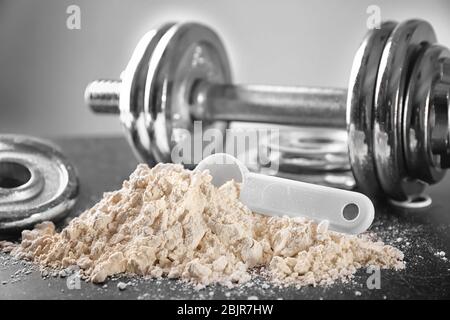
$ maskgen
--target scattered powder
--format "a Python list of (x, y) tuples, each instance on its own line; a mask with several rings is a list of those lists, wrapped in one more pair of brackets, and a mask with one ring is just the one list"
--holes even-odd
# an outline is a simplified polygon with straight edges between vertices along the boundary
[(440, 257), (445, 257), (445, 252), (444, 251), (440, 251), (435, 254)]
[(127, 283), (121, 282), (120, 281), (117, 285), (117, 288), (121, 291), (125, 290), (128, 286)]
[(449, 259), (446, 257), (446, 253), (443, 251), (439, 251), (434, 254), (434, 255), (439, 258), (440, 258), (444, 261), (446, 262)]
[(13, 256), (33, 261), (41, 265), (62, 270), (70, 266), (78, 266), (84, 277), (95, 283), (104, 282), (108, 276), (125, 273), (153, 277), (179, 278), (194, 283), (199, 289), (214, 282), (229, 286), (249, 281), (258, 270), (277, 283), (283, 284), (308, 285), (332, 284), (335, 280), (349, 278), (357, 269), (371, 265), (398, 270), (404, 268), (402, 252), (381, 242), (375, 242), (369, 235), (351, 236), (329, 231), (327, 223), (316, 224), (304, 218), (270, 217), (253, 213), (239, 201), (239, 184), (230, 181), (219, 188), (212, 186), (209, 172), (193, 172), (173, 164), (160, 164), (151, 169), (146, 165), (140, 165), (118, 191), (106, 193), (100, 202), (74, 219), (59, 234), (51, 222), (39, 224), (32, 231), (23, 231), (21, 244), (6, 248)]

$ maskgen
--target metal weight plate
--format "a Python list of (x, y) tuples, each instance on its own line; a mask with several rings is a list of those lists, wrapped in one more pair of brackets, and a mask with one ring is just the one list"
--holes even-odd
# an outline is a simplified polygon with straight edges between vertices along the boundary
[[(405, 154), (406, 162), (409, 172), (414, 173), (414, 177), (428, 183), (432, 184), (439, 181), (444, 177), (446, 170), (442, 170), (439, 165), (439, 156), (431, 154), (431, 130), (443, 125), (447, 131), (448, 110), (448, 106), (446, 102), (443, 108), (444, 113), (435, 117), (435, 121), (431, 122), (433, 106), (436, 102), (434, 98), (435, 87), (441, 83), (441, 60), (450, 58), (450, 51), (442, 46), (436, 45), (432, 45), (423, 49), (416, 63), (411, 75), (405, 105), (403, 127), (404, 150)], [(445, 121), (442, 124), (436, 123), (441, 120)]]
[(409, 196), (407, 200), (403, 201), (397, 201), (389, 198), (389, 202), (395, 206), (398, 207), (411, 210), (418, 209), (422, 209), (430, 207), (432, 203), (432, 199), (429, 195), (423, 194), (419, 194), (421, 195), (415, 195), (410, 197)]
[[(350, 171), (343, 173), (333, 173), (333, 172), (317, 174), (310, 173), (301, 174), (303, 173), (292, 173), (279, 171), (276, 176), (287, 179), (300, 181), (308, 183), (316, 184), (325, 186), (347, 190), (353, 190), (355, 187), (355, 181), (353, 176)], [(260, 172), (264, 174), (270, 174), (263, 169)]]
[[(216, 33), (207, 27), (196, 23), (181, 23), (173, 26), (162, 36), (151, 57), (145, 91), (145, 115), (148, 126), (153, 155), (158, 162), (171, 162), (171, 152), (173, 147), (192, 137), (186, 137), (186, 133), (194, 133), (194, 124), (190, 114), (190, 98), (193, 86), (200, 81), (205, 81), (215, 83), (231, 83), (231, 73), (226, 51), (220, 39)], [(202, 122), (202, 132), (211, 128), (219, 130), (225, 137), (226, 122)]]
[(365, 193), (372, 196), (380, 196), (381, 190), (376, 173), (374, 157), (373, 156), (373, 138), (372, 134), (373, 126), (374, 95), (378, 69), (385, 44), (397, 24), (394, 22), (386, 22), (381, 25), (380, 29), (371, 30), (366, 36), (359, 48), (354, 59), (350, 78), (347, 105), (348, 150), (353, 173), (358, 187)]
[(316, 171), (350, 171), (350, 166), (347, 149), (347, 133), (343, 130), (323, 128), (311, 128), (292, 128), (285, 130), (280, 130), (278, 134), (272, 135), (270, 140), (262, 143), (267, 149), (268, 154), (276, 155), (276, 160), (278, 163), (280, 171), (294, 173), (302, 173)]
[[(249, 161), (245, 163), (250, 171), (257, 172), (264, 174), (276, 176), (288, 179), (295, 180), (327, 186), (350, 190), (355, 187), (355, 181), (350, 170), (344, 171), (339, 171), (313, 170), (309, 167), (300, 166), (296, 166), (295, 170), (287, 171), (281, 166), (279, 157), (281, 153), (265, 150), (269, 145), (263, 142), (258, 148), (248, 150), (245, 158)], [(264, 153), (264, 162), (261, 161), (260, 152)], [(279, 165), (274, 165), (272, 161), (277, 163)], [(270, 159), (266, 159), (268, 155)]]
[[(324, 128), (294, 128), (286, 130), (280, 130), (279, 135), (269, 142), (269, 145), (287, 155), (298, 156), (309, 156), (316, 157), (328, 154), (338, 154), (347, 153), (347, 134), (344, 130)], [(273, 145), (273, 141), (276, 141), (276, 145)]]
[(168, 23), (158, 29), (150, 31), (141, 38), (133, 53), (129, 62), (126, 68), (121, 75), (121, 83), (120, 101), (119, 105), (121, 122), (124, 128), (127, 139), (132, 147), (135, 154), (138, 159), (152, 165), (155, 163), (151, 149), (149, 132), (148, 132), (144, 117), (144, 98), (145, 82), (147, 75), (150, 57), (161, 38), (165, 33), (175, 23)]
[(337, 156), (331, 154), (323, 156), (322, 158), (309, 158), (295, 157), (287, 158), (285, 155), (281, 154), (279, 158), (279, 164), (280, 170), (286, 172), (290, 172), (299, 173), (307, 171), (308, 172), (320, 172), (343, 171), (350, 171), (350, 166), (347, 157), (347, 155)]
[(46, 141), (31, 137), (15, 135), (0, 135), (0, 233), (16, 232), (34, 225), (43, 221), (60, 219), (66, 215), (75, 203), (78, 192), (78, 182), (74, 168), (54, 145)]
[(375, 94), (375, 101), (373, 134), (375, 161), (378, 179), (385, 194), (397, 201), (407, 200), (409, 194), (420, 194), (423, 190), (424, 184), (416, 180), (405, 179), (406, 173), (405, 159), (403, 153), (402, 129), (401, 124), (403, 112), (403, 106), (410, 73), (420, 51), (423, 46), (436, 42), (436, 37), (432, 28), (428, 23), (418, 20), (409, 20), (398, 25), (391, 34), (384, 48), (378, 73)]

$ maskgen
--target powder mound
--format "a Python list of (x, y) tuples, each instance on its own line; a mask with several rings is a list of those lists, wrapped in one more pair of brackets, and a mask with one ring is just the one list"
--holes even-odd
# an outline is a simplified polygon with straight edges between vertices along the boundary
[(219, 188), (213, 186), (208, 172), (193, 172), (174, 164), (159, 164), (151, 169), (141, 163), (119, 191), (105, 193), (101, 201), (72, 221), (59, 234), (51, 222), (39, 224), (32, 231), (23, 231), (21, 244), (12, 249), (11, 253), (18, 258), (28, 259), (44, 266), (59, 268), (77, 265), (92, 282), (101, 283), (109, 276), (124, 273), (155, 277), (179, 278), (201, 285), (219, 283), (230, 286), (234, 284), (246, 282), (252, 278), (251, 270), (261, 266), (274, 281), (299, 285), (327, 284), (352, 275), (359, 268), (371, 265), (383, 268), (403, 269), (403, 253), (393, 247), (372, 241), (368, 236), (351, 236), (328, 231), (325, 223), (318, 225), (307, 219), (280, 217), (268, 217), (252, 212), (239, 201), (239, 184), (230, 181)]

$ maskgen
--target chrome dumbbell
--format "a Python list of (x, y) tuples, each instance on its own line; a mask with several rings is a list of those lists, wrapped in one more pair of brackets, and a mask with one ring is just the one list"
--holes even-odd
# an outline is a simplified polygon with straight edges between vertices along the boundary
[(202, 120), (204, 125), (225, 130), (229, 121), (264, 122), (279, 124), (347, 128), (350, 163), (359, 188), (367, 194), (375, 196), (384, 195), (398, 201), (404, 201), (422, 192), (426, 184), (434, 184), (441, 180), (450, 164), (449, 122), (450, 98), (450, 53), (448, 49), (437, 44), (434, 31), (428, 23), (420, 20), (410, 20), (402, 23), (384, 22), (380, 28), (369, 31), (355, 55), (348, 89), (239, 85), (231, 84), (231, 74), (228, 60), (223, 44), (215, 32), (205, 26), (194, 23), (168, 24), (145, 35), (140, 41), (119, 81), (95, 81), (86, 88), (86, 101), (93, 111), (103, 113), (118, 113), (133, 148), (144, 161), (170, 161), (171, 146), (177, 142), (173, 133), (177, 128), (192, 129), (193, 120)]

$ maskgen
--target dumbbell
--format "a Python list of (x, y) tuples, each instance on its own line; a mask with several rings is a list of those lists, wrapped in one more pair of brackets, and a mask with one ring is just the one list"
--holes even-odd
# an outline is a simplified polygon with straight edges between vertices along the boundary
[(370, 196), (386, 196), (397, 201), (406, 201), (422, 193), (427, 184), (434, 184), (441, 180), (450, 164), (449, 122), (450, 98), (450, 50), (438, 44), (432, 27), (426, 21), (409, 20), (402, 23), (384, 22), (379, 29), (369, 30), (354, 58), (348, 89), (269, 86), (232, 84), (229, 62), (222, 42), (216, 33), (206, 26), (195, 23), (171, 23), (149, 32), (141, 39), (119, 81), (100, 80), (87, 85), (85, 96), (86, 102), (94, 112), (119, 114), (130, 143), (141, 159), (148, 162), (157, 161), (170, 162), (171, 146), (177, 143), (176, 129), (191, 129), (195, 120), (202, 120), (204, 127), (225, 130), (230, 121), (261, 122), (287, 125), (347, 128), (349, 159), (358, 188)]

